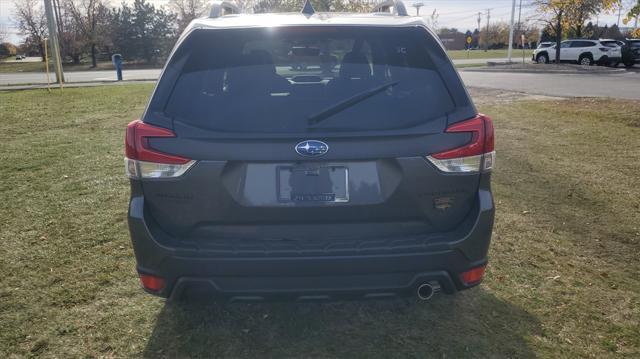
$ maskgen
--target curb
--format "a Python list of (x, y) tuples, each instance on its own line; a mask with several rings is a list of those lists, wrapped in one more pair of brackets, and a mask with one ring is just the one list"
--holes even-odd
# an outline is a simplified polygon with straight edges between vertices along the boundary
[(516, 68), (500, 68), (500, 64), (495, 66), (489, 66), (464, 68), (460, 68), (459, 71), (480, 72), (501, 72), (524, 73), (529, 73), (572, 74), (583, 74), (587, 75), (592, 74), (610, 74), (627, 73), (627, 69), (613, 69), (611, 68), (594, 70), (562, 69), (538, 69)]

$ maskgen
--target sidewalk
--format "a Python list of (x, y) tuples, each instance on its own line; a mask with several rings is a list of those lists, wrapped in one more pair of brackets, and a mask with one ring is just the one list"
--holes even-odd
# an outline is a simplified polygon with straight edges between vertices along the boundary
[[(70, 82), (64, 83), (63, 88), (91, 87), (100, 86), (112, 86), (125, 85), (133, 83), (154, 83), (157, 81), (154, 79), (143, 79), (139, 80), (131, 80), (117, 81), (113, 80), (109, 81), (100, 81), (78, 82)], [(33, 89), (47, 89), (48, 87), (54, 90), (59, 90), (60, 86), (56, 83), (52, 83), (49, 87), (47, 84), (32, 84), (16, 85), (0, 86), (0, 91), (32, 90)]]

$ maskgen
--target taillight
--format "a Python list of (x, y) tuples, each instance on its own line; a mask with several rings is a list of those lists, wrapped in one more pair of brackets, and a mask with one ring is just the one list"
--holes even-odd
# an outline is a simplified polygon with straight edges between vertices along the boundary
[(481, 266), (477, 267), (470, 270), (462, 273), (460, 277), (463, 283), (467, 286), (475, 285), (482, 281), (485, 273), (485, 268), (486, 264)]
[(138, 120), (133, 120), (127, 127), (125, 141), (125, 166), (127, 175), (131, 178), (166, 178), (177, 177), (185, 173), (195, 162), (187, 158), (168, 154), (152, 149), (149, 145), (149, 138), (175, 137), (175, 135), (171, 130), (150, 125)]
[(487, 116), (480, 114), (471, 119), (456, 123), (448, 127), (444, 132), (453, 133), (467, 132), (472, 134), (471, 140), (463, 146), (430, 155), (426, 158), (443, 172), (459, 173), (463, 173), (485, 171), (491, 171), (494, 166), (495, 161), (494, 140), (494, 130), (492, 120)]
[(165, 288), (165, 282), (163, 278), (157, 276), (141, 273), (139, 275), (142, 286), (149, 291), (158, 292)]

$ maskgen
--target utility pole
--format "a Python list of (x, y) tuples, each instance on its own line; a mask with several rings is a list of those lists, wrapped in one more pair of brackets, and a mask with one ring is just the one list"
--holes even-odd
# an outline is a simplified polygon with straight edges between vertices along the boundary
[(490, 10), (492, 9), (487, 9), (487, 21), (485, 39), (485, 52), (488, 51), (489, 43), (489, 32), (490, 14)]
[(509, 39), (508, 50), (508, 62), (510, 63), (512, 59), (513, 43), (514, 28), (515, 10), (516, 0), (512, 0), (511, 18), (510, 23)]
[(415, 7), (417, 12), (417, 16), (419, 16), (420, 7), (424, 6), (424, 4), (422, 3), (416, 3), (412, 5), (414, 6), (412, 7)]
[(622, 8), (622, 4), (620, 2), (619, 9), (617, 19), (617, 25), (619, 28), (620, 24), (620, 20)]
[(60, 53), (59, 42), (57, 31), (57, 27), (52, 7), (51, 0), (44, 0), (46, 17), (47, 19), (49, 35), (49, 43), (51, 47), (51, 54), (54, 60), (56, 73), (56, 82), (62, 85), (64, 81), (64, 76), (62, 66)]
[(478, 36), (477, 38), (476, 49), (479, 49), (480, 44), (481, 30), (481, 12), (478, 12), (477, 25)]
[(524, 32), (521, 31), (521, 16), (522, 4), (522, 0), (520, 0), (519, 3), (518, 21), (517, 22), (518, 26), (517, 30), (517, 34), (519, 37), (521, 41), (523, 59), (522, 63), (525, 64), (525, 52), (524, 41), (525, 37)]
[[(517, 35), (519, 35), (521, 31), (521, 16), (522, 4), (522, 0), (519, 0), (519, 4), (518, 19), (517, 23), (518, 25), (517, 31)], [(524, 50), (524, 42), (522, 45)]]

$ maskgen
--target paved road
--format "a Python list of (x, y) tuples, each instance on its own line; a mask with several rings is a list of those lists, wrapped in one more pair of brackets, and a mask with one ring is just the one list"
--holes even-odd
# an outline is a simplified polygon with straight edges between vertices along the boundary
[[(482, 72), (460, 71), (461, 75), (466, 85), (474, 87), (500, 89), (552, 96), (601, 97), (608, 97), (632, 99), (640, 99), (640, 72), (630, 72), (611, 74), (556, 74), (532, 73)], [(46, 77), (44, 73), (0, 73), (0, 86), (5, 86), (11, 84), (25, 84), (46, 83)], [(68, 82), (94, 82), (115, 81), (115, 71), (88, 71), (86, 72), (69, 72), (65, 75)], [(152, 69), (150, 70), (129, 70), (124, 72), (124, 78), (128, 80), (156, 80), (161, 70)]]
[(508, 90), (552, 96), (571, 97), (606, 97), (630, 99), (640, 99), (640, 72), (630, 72), (611, 74), (555, 74), (533, 73), (482, 72), (460, 71), (462, 78), (467, 86)]
[[(41, 73), (26, 72), (22, 73), (0, 73), (0, 86), (23, 84), (46, 84), (47, 80), (46, 73)], [(65, 72), (65, 80), (68, 82), (91, 82), (116, 81), (116, 75), (115, 71), (83, 71), (71, 72)], [(156, 80), (160, 73), (160, 69), (146, 69), (144, 70), (126, 70), (123, 75), (125, 80)], [(51, 81), (55, 81), (55, 75), (51, 72)]]
[(15, 60), (15, 57), (11, 57), (3, 61), (7, 63), (19, 62), (17, 63), (24, 62), (38, 62), (42, 61), (41, 57), (27, 57), (21, 60)]

